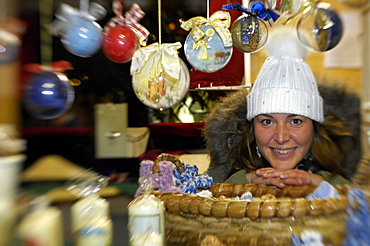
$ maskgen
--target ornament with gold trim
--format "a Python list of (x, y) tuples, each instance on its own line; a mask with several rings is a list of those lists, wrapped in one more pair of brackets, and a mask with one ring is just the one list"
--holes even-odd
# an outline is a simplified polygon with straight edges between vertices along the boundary
[(265, 23), (259, 19), (251, 15), (243, 14), (233, 23), (231, 30), (233, 42), (233, 45), (239, 50), (246, 53), (253, 53), (257, 52), (263, 48), (267, 41), (268, 35), (268, 31), (267, 27)]
[(342, 23), (339, 17), (334, 10), (331, 5), (327, 3), (313, 3), (309, 5), (304, 9), (302, 14), (298, 21), (297, 28), (297, 33), (300, 40), (305, 47), (311, 51), (318, 52), (324, 52), (329, 50), (333, 48), (338, 44), (341, 39), (343, 31)]
[(192, 66), (200, 71), (210, 73), (215, 72), (223, 68), (229, 61), (232, 55), (232, 40), (230, 31), (228, 30), (231, 20), (230, 14), (225, 11), (217, 11), (208, 18), (200, 17), (194, 17), (186, 21), (180, 20), (182, 29), (190, 32), (187, 37), (184, 44), (184, 50), (186, 58)]
[(249, 9), (245, 8), (238, 3), (223, 5), (221, 9), (228, 10), (236, 10), (244, 13), (240, 17), (235, 20), (231, 27), (232, 39), (234, 47), (243, 52), (248, 53), (254, 53), (262, 49), (267, 42), (268, 34), (268, 30), (265, 21), (267, 21), (271, 26), (279, 17), (271, 10), (266, 8), (263, 1), (259, 0), (251, 0), (249, 3)]
[(137, 49), (132, 57), (131, 70), (133, 88), (136, 95), (142, 103), (152, 108), (161, 110), (172, 107), (182, 101), (188, 90), (190, 83), (190, 77), (188, 69), (186, 65), (178, 56), (178, 49), (182, 47), (181, 43), (178, 42), (173, 44), (160, 44), (156, 43)]

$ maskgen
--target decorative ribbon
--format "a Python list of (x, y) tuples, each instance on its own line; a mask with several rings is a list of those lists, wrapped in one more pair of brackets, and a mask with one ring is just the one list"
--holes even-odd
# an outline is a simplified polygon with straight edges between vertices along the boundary
[(146, 44), (147, 39), (149, 35), (149, 32), (145, 27), (138, 23), (140, 19), (142, 19), (143, 18), (145, 14), (141, 9), (138, 4), (134, 3), (129, 11), (125, 12), (125, 18), (122, 13), (122, 4), (121, 0), (115, 0), (113, 3), (113, 10), (116, 15), (117, 16), (113, 18), (106, 24), (105, 28), (105, 32), (108, 32), (110, 28), (111, 28), (118, 25), (125, 25), (130, 27), (135, 33), (139, 39), (141, 45), (145, 46)]
[(223, 10), (234, 10), (246, 13), (259, 19), (269, 22), (270, 26), (278, 19), (278, 15), (276, 14), (272, 11), (266, 8), (263, 2), (257, 1), (255, 1), (252, 5), (251, 9), (246, 9), (242, 7), (239, 3), (224, 5), (222, 7)]
[(136, 50), (132, 58), (131, 66), (130, 71), (132, 76), (137, 73), (141, 73), (143, 68), (149, 63), (147, 62), (152, 62), (151, 67), (159, 68), (164, 70), (165, 74), (176, 80), (180, 78), (181, 67), (180, 66), (180, 59), (178, 55), (178, 51), (176, 51), (182, 47), (181, 42), (177, 42), (172, 44), (164, 44), (154, 43), (150, 45), (140, 48)]
[(85, 0), (84, 4), (81, 4), (81, 9), (77, 9), (65, 3), (61, 3), (58, 10), (55, 14), (56, 18), (53, 22), (48, 25), (48, 30), (52, 35), (59, 36), (62, 31), (67, 27), (71, 20), (77, 17), (84, 17), (92, 21), (95, 21), (101, 19), (106, 16), (107, 12), (105, 8), (99, 4), (95, 2), (88, 4), (89, 0)]
[(208, 34), (201, 30), (200, 26), (208, 23), (214, 28), (219, 35), (222, 40), (225, 47), (232, 47), (232, 41), (231, 34), (228, 28), (229, 28), (231, 22), (231, 18), (229, 13), (224, 11), (217, 11), (211, 15), (208, 19), (204, 17), (194, 17), (188, 20), (189, 21), (184, 21), (180, 20), (182, 28), (187, 31), (191, 29), (190, 33), (195, 42), (196, 48), (198, 48), (204, 44), (204, 37)]
[(195, 194), (199, 192), (198, 188), (203, 189), (207, 189), (211, 188), (214, 182), (213, 181), (212, 177), (211, 177), (207, 174), (202, 175), (198, 175), (198, 169), (195, 165), (191, 165), (183, 163), (184, 166), (186, 170), (184, 172), (180, 173), (180, 171), (176, 168), (174, 168), (174, 185), (178, 185), (180, 189), (181, 189), (183, 193), (191, 194)]
[(66, 71), (64, 70), (72, 70), (74, 69), (71, 63), (67, 61), (65, 61), (61, 60), (63, 61), (58, 61), (54, 62), (49, 66), (39, 64), (35, 63), (26, 64), (24, 68), (25, 68), (26, 71), (33, 73), (39, 73), (48, 71), (49, 72), (57, 72), (62, 73)]

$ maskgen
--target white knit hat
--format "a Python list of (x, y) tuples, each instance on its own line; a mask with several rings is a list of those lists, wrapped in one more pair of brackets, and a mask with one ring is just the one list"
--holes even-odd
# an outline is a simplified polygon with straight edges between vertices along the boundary
[(301, 45), (293, 28), (286, 27), (278, 28), (269, 38), (268, 48), (269, 55), (262, 67), (252, 88), (252, 90), (247, 96), (247, 103), (248, 107), (247, 118), (249, 121), (259, 114), (276, 113), (284, 113), (301, 115), (321, 123), (324, 121), (323, 108), (323, 100), (318, 91), (316, 81), (310, 68), (304, 59), (307, 55), (308, 51)]

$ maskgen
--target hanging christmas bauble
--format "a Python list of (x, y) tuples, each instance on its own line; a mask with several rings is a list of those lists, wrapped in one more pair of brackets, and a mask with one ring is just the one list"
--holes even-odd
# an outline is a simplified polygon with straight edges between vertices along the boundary
[(267, 3), (270, 9), (278, 15), (282, 17), (284, 17), (288, 18), (293, 16), (297, 14), (300, 10), (303, 4), (303, 0), (267, 0)]
[(69, 110), (74, 101), (75, 95), (73, 87), (70, 84), (68, 78), (64, 74), (58, 73), (47, 72), (43, 72), (38, 74), (31, 77), (28, 81), (25, 88), (24, 93), (24, 102), (25, 108), (29, 114), (35, 118), (44, 120), (57, 118), (62, 115)]
[(184, 51), (187, 59), (192, 66), (200, 71), (210, 73), (215, 72), (223, 68), (229, 61), (232, 55), (232, 46), (226, 48), (223, 41), (218, 33), (211, 24), (205, 23), (204, 25), (200, 25), (199, 28), (204, 35), (196, 42), (190, 33), (187, 37), (184, 44)]
[(130, 27), (122, 25), (118, 25), (109, 29), (109, 31), (105, 34), (103, 39), (102, 48), (105, 54), (108, 58), (114, 62), (119, 63), (124, 63), (130, 61), (135, 51), (139, 45), (137, 37), (134, 31)]
[(297, 33), (300, 40), (305, 47), (310, 50), (316, 52), (322, 52), (327, 51), (335, 47), (339, 42), (342, 36), (343, 30), (342, 23), (339, 17), (333, 9), (332, 9), (330, 4), (324, 3), (318, 3), (318, 4), (302, 15), (299, 20), (297, 26)]
[(83, 57), (89, 57), (96, 53), (100, 49), (102, 42), (103, 38), (103, 34), (102, 29), (99, 24), (84, 17), (79, 16), (72, 19), (70, 24), (64, 31), (61, 36), (62, 43), (67, 50), (71, 53), (78, 56)]
[(231, 28), (232, 39), (234, 47), (243, 52), (248, 53), (254, 53), (262, 49), (267, 42), (268, 34), (268, 30), (266, 24), (261, 20), (251, 15), (243, 14), (236, 20), (234, 22)]
[(190, 83), (190, 77), (188, 69), (185, 63), (180, 58), (180, 71), (179, 78), (177, 79), (172, 78), (165, 73), (160, 66), (160, 64), (153, 65), (153, 61), (156, 59), (154, 55), (143, 67), (141, 73), (137, 73), (133, 75), (132, 84), (133, 82), (133, 88), (138, 99), (144, 104), (152, 108), (161, 110), (169, 108), (179, 103), (185, 96), (188, 91)]

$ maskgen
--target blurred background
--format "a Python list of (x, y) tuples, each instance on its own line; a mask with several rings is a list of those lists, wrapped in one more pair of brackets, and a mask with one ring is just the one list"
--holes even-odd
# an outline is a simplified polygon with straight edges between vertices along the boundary
[[(112, 212), (114, 216), (116, 241), (120, 246), (127, 242), (127, 230), (121, 235), (121, 230), (127, 223), (127, 211), (123, 210), (131, 199), (136, 188), (139, 175), (139, 163), (144, 158), (152, 158), (162, 152), (169, 152), (177, 154), (203, 154), (201, 161), (208, 166), (202, 130), (205, 118), (218, 100), (229, 92), (225, 89), (197, 89), (199, 84), (250, 86), (266, 58), (265, 50), (246, 55), (234, 50), (237, 57), (232, 66), (237, 67), (237, 73), (230, 75), (228, 68), (222, 73), (199, 74), (188, 62), (182, 48), (178, 50), (180, 58), (184, 61), (190, 72), (190, 89), (179, 103), (163, 110), (154, 109), (143, 104), (137, 97), (133, 89), (130, 71), (131, 62), (117, 63), (110, 61), (101, 50), (92, 56), (86, 58), (74, 55), (65, 49), (59, 36), (51, 35), (46, 27), (56, 19), (56, 14), (62, 3), (78, 9), (80, 0), (0, 0), (0, 124), (10, 124), (15, 126), (21, 138), (27, 140), (26, 159), (21, 169), (26, 170), (46, 156), (51, 157), (42, 168), (42, 173), (51, 174), (55, 172), (55, 163), (66, 165), (72, 164), (85, 169), (93, 169), (108, 176), (114, 174), (125, 174), (124, 179), (135, 186), (121, 188), (120, 192), (126, 193), (127, 196), (112, 198)], [(362, 155), (368, 153), (370, 118), (370, 18), (368, 0), (325, 0), (330, 3), (342, 20), (344, 30), (344, 34), (338, 46), (327, 52), (310, 52), (307, 60), (315, 75), (323, 81), (342, 86), (347, 91), (357, 94), (361, 101)], [(75, 93), (75, 98), (70, 108), (60, 116), (50, 119), (43, 119), (31, 115), (26, 108), (27, 103), (24, 99), (24, 90), (34, 74), (27, 68), (29, 64), (48, 65), (61, 61), (67, 61), (71, 66), (64, 71)], [(196, 16), (207, 16), (209, 3), (229, 4), (233, 1), (167, 0), (161, 1), (161, 19), (158, 19), (158, 1), (153, 0), (123, 1), (123, 11), (128, 11), (135, 2), (146, 13), (139, 23), (148, 29), (150, 33), (147, 44), (157, 43), (160, 38), (163, 44), (179, 42), (183, 45), (189, 33), (180, 27), (180, 19), (187, 20)], [(95, 108), (96, 104), (127, 104), (127, 115), (112, 115), (115, 125), (107, 130), (114, 131), (122, 126), (124, 132), (128, 128), (143, 128), (148, 130), (134, 137), (134, 142), (140, 142), (139, 152), (129, 156), (96, 158), (96, 123)], [(112, 0), (90, 0), (105, 8), (108, 14), (96, 21), (103, 27), (115, 14), (112, 10)], [(60, 186), (66, 177), (62, 177), (57, 183), (38, 182), (36, 188), (45, 192)], [(59, 207), (64, 211), (66, 231), (68, 231), (70, 204), (60, 203)], [(41, 174), (40, 168), (34, 173)]]

